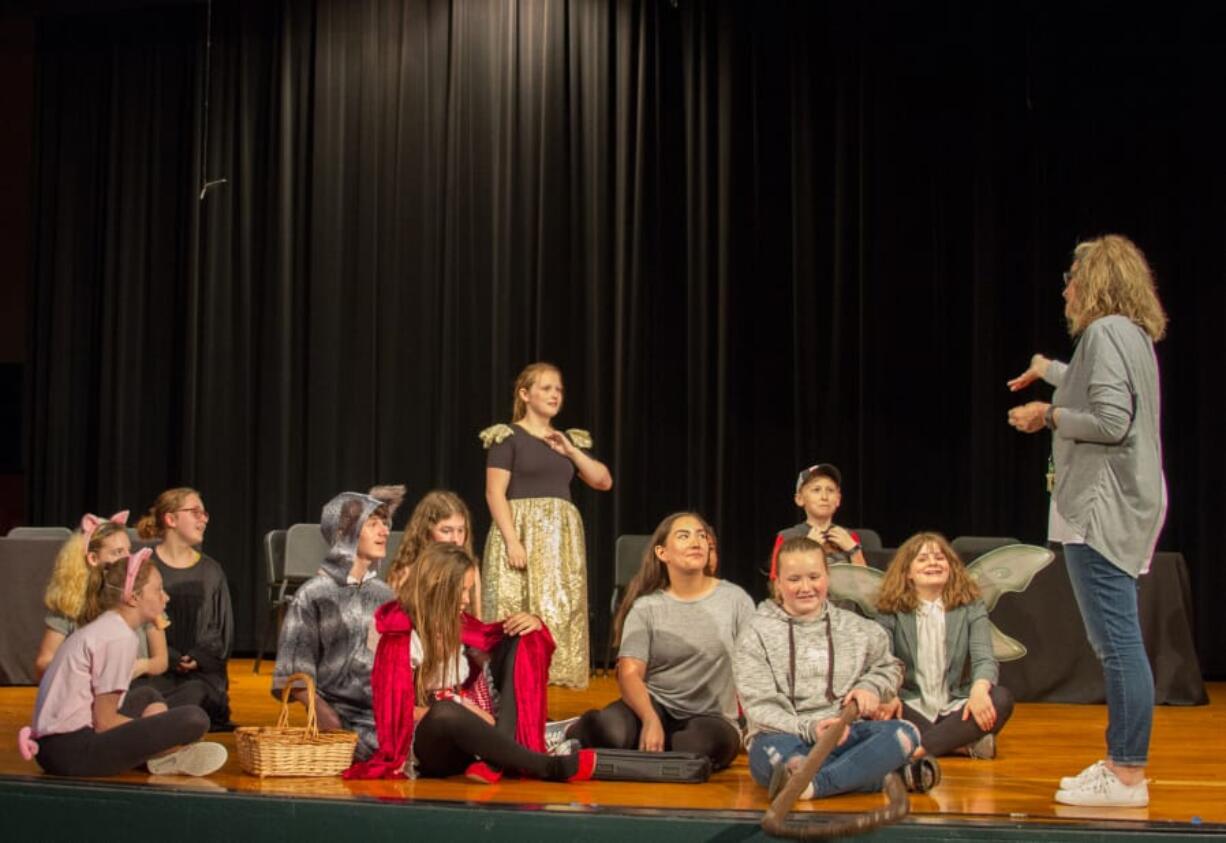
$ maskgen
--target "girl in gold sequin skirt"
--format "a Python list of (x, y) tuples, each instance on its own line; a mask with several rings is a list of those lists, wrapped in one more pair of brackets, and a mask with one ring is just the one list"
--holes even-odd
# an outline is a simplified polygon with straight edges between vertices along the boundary
[(550, 683), (579, 688), (587, 687), (589, 656), (585, 544), (582, 519), (570, 499), (570, 482), (576, 474), (593, 489), (604, 491), (612, 487), (612, 478), (606, 466), (584, 452), (593, 445), (587, 431), (572, 429), (564, 433), (553, 428), (552, 421), (562, 407), (563, 388), (560, 370), (548, 363), (532, 363), (521, 372), (515, 384), (512, 423), (495, 425), (480, 432), (481, 439), (487, 450), (486, 496), (493, 522), (485, 549), (483, 565), (483, 618), (487, 621), (520, 612), (534, 613), (549, 627), (557, 645), (550, 671)]

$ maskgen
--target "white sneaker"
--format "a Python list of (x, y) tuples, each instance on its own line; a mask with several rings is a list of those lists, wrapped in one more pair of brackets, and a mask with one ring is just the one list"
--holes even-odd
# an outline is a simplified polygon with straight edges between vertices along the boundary
[(548, 750), (548, 754), (555, 756), (564, 756), (578, 753), (582, 747), (580, 741), (576, 739), (566, 739), (554, 747)]
[(1148, 793), (1147, 780), (1143, 779), (1135, 785), (1124, 784), (1113, 772), (1103, 765), (1099, 774), (1082, 782), (1078, 787), (1058, 790), (1055, 796), (1055, 801), (1069, 805), (1107, 807), (1145, 807), (1148, 803)]
[(1075, 776), (1062, 777), (1059, 784), (1059, 789), (1064, 790), (1071, 790), (1079, 788), (1084, 783), (1098, 778), (1105, 767), (1105, 762), (1102, 760), (1098, 760), (1083, 770)]
[(152, 775), (180, 775), (205, 776), (217, 771), (226, 763), (228, 752), (221, 744), (209, 742), (196, 742), (167, 755), (147, 760), (146, 766)]
[(544, 732), (545, 752), (553, 754), (554, 749), (558, 747), (566, 741), (566, 731), (573, 724), (579, 720), (579, 716), (557, 721), (550, 721), (546, 723)]

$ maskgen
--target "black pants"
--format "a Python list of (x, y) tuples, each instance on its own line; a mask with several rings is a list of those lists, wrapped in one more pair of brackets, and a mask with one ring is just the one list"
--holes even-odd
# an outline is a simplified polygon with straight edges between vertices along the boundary
[(183, 706), (149, 717), (139, 716), (150, 704), (164, 701), (156, 691), (147, 687), (129, 691), (119, 713), (135, 719), (99, 734), (91, 726), (69, 733), (38, 737), (39, 750), (35, 758), (44, 771), (58, 775), (89, 776), (106, 776), (126, 772), (142, 765), (149, 759), (175, 747), (196, 742), (206, 733), (209, 723), (207, 714), (197, 706)]
[(416, 726), (413, 745), (419, 772), (425, 776), (444, 777), (461, 773), (478, 758), (499, 769), (521, 772), (540, 779), (565, 780), (578, 771), (578, 757), (574, 755), (556, 757), (531, 751), (518, 743), (515, 738), (518, 715), (514, 683), (514, 662), (520, 640), (516, 637), (506, 637), (491, 653), (490, 667), (499, 702), (495, 725), (491, 725), (460, 703), (448, 700), (434, 702), (426, 715)]
[(186, 674), (175, 673), (173, 666), (164, 673), (153, 676), (143, 676), (133, 681), (132, 688), (149, 687), (160, 693), (171, 709), (184, 705), (195, 705), (205, 710), (211, 721), (210, 729), (225, 728), (229, 726), (230, 710), (227, 690), (224, 684), (218, 682), (218, 677), (197, 672)]
[[(935, 757), (949, 754), (959, 748), (971, 743), (989, 733), (981, 729), (972, 716), (963, 721), (961, 709), (946, 715), (939, 716), (934, 723), (904, 703), (902, 716), (919, 728), (922, 743), (928, 755)], [(994, 686), (990, 691), (990, 697), (998, 715), (990, 734), (998, 734), (1012, 715), (1015, 700), (1011, 692), (1000, 686)]]
[(145, 675), (132, 680), (129, 693), (138, 689), (148, 689), (158, 693), (166, 704), (171, 709), (189, 705), (207, 709), (206, 703), (208, 702), (210, 691), (209, 687), (199, 679), (182, 680), (177, 677), (169, 681), (162, 680), (160, 676), (151, 676)]
[[(666, 712), (653, 698), (652, 705), (662, 724), (665, 736), (665, 749), (708, 755), (715, 770), (725, 769), (734, 760), (741, 747), (741, 735), (735, 726), (723, 717), (711, 715), (703, 715), (686, 718), (675, 718)], [(619, 699), (602, 709), (589, 710), (567, 732), (568, 737), (578, 739), (583, 747), (603, 747), (617, 749), (638, 749), (642, 721), (624, 701)]]

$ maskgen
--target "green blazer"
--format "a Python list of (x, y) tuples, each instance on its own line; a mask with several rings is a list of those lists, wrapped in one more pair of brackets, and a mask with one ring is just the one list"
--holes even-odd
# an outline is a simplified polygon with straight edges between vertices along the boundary
[[(972, 603), (947, 610), (945, 619), (946, 635), (946, 659), (945, 682), (952, 698), (968, 698), (971, 685), (979, 679), (985, 679), (995, 685), (999, 675), (998, 664), (993, 654), (990, 625), (986, 608), (981, 600), (977, 599)], [(916, 676), (918, 640), (916, 616), (912, 612), (879, 614), (874, 617), (890, 635), (894, 654), (904, 663), (905, 677), (898, 695), (907, 703), (921, 698)]]

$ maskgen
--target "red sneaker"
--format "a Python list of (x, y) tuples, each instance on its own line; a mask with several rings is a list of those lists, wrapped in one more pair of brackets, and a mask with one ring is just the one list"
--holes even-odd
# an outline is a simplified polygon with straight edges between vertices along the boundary
[(570, 782), (578, 782), (591, 780), (595, 771), (597, 760), (597, 755), (595, 750), (589, 749), (582, 749), (578, 752), (579, 764), (577, 772), (566, 780)]
[(478, 783), (487, 784), (496, 784), (502, 779), (502, 772), (491, 767), (483, 761), (479, 761), (474, 762), (467, 767), (465, 771), (465, 776), (470, 780)]

